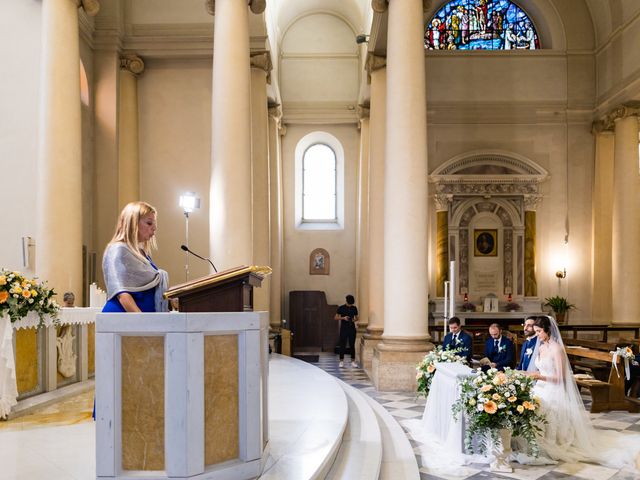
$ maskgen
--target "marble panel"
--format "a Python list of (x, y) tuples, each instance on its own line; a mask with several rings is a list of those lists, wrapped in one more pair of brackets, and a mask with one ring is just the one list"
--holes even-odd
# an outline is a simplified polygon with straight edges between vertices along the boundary
[(88, 350), (87, 354), (88, 368), (88, 372), (89, 376), (95, 375), (95, 323), (87, 324), (87, 338)]
[(122, 364), (122, 470), (147, 470), (158, 471), (165, 469), (164, 446), (164, 405), (165, 401), (164, 382), (164, 336), (123, 336), (121, 340)]
[(16, 375), (17, 389), (20, 396), (38, 389), (39, 383), (39, 363), (38, 340), (38, 330), (34, 328), (14, 330), (15, 337)]
[(204, 342), (204, 356), (205, 360), (204, 371), (205, 419), (205, 466), (211, 465), (238, 458), (239, 454), (239, 404), (238, 335), (206, 335)]

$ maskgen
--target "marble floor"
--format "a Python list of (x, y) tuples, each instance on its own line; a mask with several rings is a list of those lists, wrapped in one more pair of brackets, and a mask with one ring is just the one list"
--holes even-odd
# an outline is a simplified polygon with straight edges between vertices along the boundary
[[(420, 468), (421, 480), (453, 480), (506, 479), (533, 480), (568, 479), (585, 480), (625, 480), (640, 479), (640, 474), (627, 470), (618, 470), (590, 464), (580, 463), (571, 464), (561, 463), (557, 465), (539, 466), (522, 466), (515, 464), (515, 471), (511, 474), (497, 474), (489, 471), (488, 465), (474, 464), (468, 470), (468, 475), (440, 477), (424, 468)], [(411, 418), (421, 418), (426, 400), (406, 392), (377, 392), (363, 369), (349, 367), (339, 368), (337, 355), (321, 354), (315, 365), (365, 393), (377, 401), (399, 421)], [(594, 424), (598, 428), (618, 430), (640, 431), (640, 413), (630, 413), (622, 411), (615, 411), (606, 413), (590, 414)], [(583, 394), (583, 400), (588, 410), (591, 400), (589, 394)], [(410, 441), (414, 447), (420, 444), (407, 433)], [(421, 465), (421, 458), (417, 455), (418, 464)], [(344, 365), (351, 365), (346, 361)]]
[[(95, 429), (91, 417), (93, 392), (86, 392), (69, 399), (43, 408), (31, 414), (7, 421), (0, 421), (0, 480), (84, 480), (95, 478)], [(564, 464), (548, 466), (518, 466), (513, 474), (496, 474), (488, 471), (488, 467), (483, 465), (471, 465), (467, 475), (459, 477), (438, 477), (422, 467), (420, 471), (422, 480), (505, 479), (535, 480), (542, 479), (619, 480), (640, 479), (640, 475), (631, 471), (617, 470), (589, 464)], [(360, 368), (344, 367), (339, 369), (337, 355), (320, 354), (314, 365), (365, 393), (378, 402), (398, 420), (422, 417), (425, 401), (405, 392), (377, 392), (365, 372)], [(626, 412), (611, 412), (590, 415), (598, 428), (619, 430), (640, 431), (640, 414), (630, 414)], [(411, 444), (417, 447), (417, 442), (409, 436)], [(591, 400), (585, 396), (585, 405)]]

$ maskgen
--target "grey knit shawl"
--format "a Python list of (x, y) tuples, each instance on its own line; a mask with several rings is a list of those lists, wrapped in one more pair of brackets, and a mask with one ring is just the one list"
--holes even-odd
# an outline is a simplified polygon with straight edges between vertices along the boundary
[(133, 253), (125, 243), (114, 243), (107, 246), (103, 259), (103, 270), (107, 293), (107, 300), (113, 298), (116, 294), (124, 292), (141, 292), (155, 287), (155, 312), (163, 312), (168, 311), (167, 301), (163, 299), (163, 294), (166, 290), (168, 285), (168, 275), (166, 271), (154, 269), (150, 262), (142, 259)]

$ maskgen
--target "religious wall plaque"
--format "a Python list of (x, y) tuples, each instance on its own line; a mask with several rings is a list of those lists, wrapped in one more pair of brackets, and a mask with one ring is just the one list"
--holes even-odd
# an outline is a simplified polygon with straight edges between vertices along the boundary
[(309, 257), (309, 275), (329, 275), (330, 271), (330, 257), (328, 251), (322, 248), (315, 248), (311, 253)]

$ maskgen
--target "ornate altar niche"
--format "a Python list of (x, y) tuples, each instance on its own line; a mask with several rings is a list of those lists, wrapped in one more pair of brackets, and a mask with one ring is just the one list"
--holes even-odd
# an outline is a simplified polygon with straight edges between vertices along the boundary
[(466, 293), (476, 305), (485, 295), (494, 294), (503, 298), (511, 294), (514, 300), (524, 305), (529, 300), (537, 300), (537, 284), (535, 274), (536, 208), (541, 198), (538, 185), (548, 177), (548, 173), (533, 161), (515, 154), (502, 152), (474, 152), (458, 156), (446, 162), (432, 173), (429, 180), (434, 184), (434, 197), (437, 215), (436, 274), (436, 297), (444, 297), (444, 281), (448, 279), (449, 260), (456, 260), (455, 291), (459, 301)]

